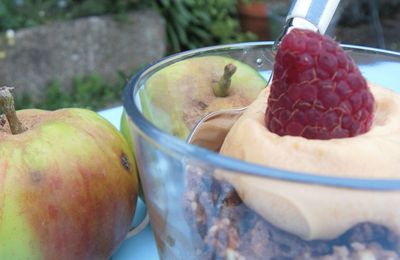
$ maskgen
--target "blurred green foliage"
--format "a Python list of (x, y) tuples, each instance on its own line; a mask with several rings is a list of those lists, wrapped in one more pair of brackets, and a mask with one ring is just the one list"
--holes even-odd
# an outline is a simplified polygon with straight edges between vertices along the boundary
[(3, 31), (7, 29), (15, 29), (43, 24), (57, 20), (64, 20), (93, 15), (112, 14), (123, 15), (127, 10), (131, 10), (139, 7), (143, 5), (141, 2), (145, 2), (147, 1), (131, 0), (0, 0), (0, 31)]
[(241, 33), (240, 26), (236, 13), (236, 4), (237, 0), (0, 0), (0, 31), (4, 31), (8, 29), (15, 29), (49, 23), (56, 20), (65, 20), (93, 15), (114, 14), (116, 18), (123, 20), (126, 15), (129, 11), (144, 7), (151, 7), (158, 11), (166, 20), (166, 26), (169, 50), (171, 52), (175, 52), (209, 45), (256, 40), (255, 35), (250, 33)]
[(121, 103), (123, 94), (123, 90), (127, 82), (126, 77), (123, 73), (119, 73), (119, 80), (116, 84), (111, 84), (103, 79), (102, 76), (94, 73), (84, 77), (80, 76), (76, 76), (73, 81), (73, 86), (71, 90), (66, 91), (58, 80), (54, 80), (46, 89), (45, 93), (43, 93), (43, 99), (39, 102), (34, 102), (27, 93), (15, 99), (16, 109), (36, 108), (40, 109), (53, 110), (61, 108), (74, 107), (89, 108), (87, 109), (97, 110), (116, 105)]
[(236, 0), (153, 0), (152, 4), (165, 18), (167, 22), (166, 28), (170, 51), (175, 52), (211, 45), (256, 40), (256, 35), (246, 32), (244, 33), (240, 31), (240, 25), (237, 18), (236, 7)]
[[(10, 29), (16, 29), (50, 23), (56, 21), (96, 15), (111, 14), (117, 19), (123, 21), (129, 11), (145, 8), (152, 8), (159, 12), (166, 20), (166, 27), (168, 50), (166, 54), (211, 45), (256, 40), (255, 34), (241, 32), (236, 10), (236, 0), (0, 0), (0, 32)], [(95, 110), (109, 105), (121, 100), (124, 82), (115, 86), (102, 80), (101, 75), (94, 74), (84, 78), (77, 76), (73, 82), (74, 88), (70, 91), (66, 91), (57, 79), (47, 87), (47, 91), (43, 95), (43, 100), (39, 103), (34, 103), (27, 94), (17, 100), (20, 108), (35, 107), (45, 109), (54, 109), (64, 107), (87, 107)]]

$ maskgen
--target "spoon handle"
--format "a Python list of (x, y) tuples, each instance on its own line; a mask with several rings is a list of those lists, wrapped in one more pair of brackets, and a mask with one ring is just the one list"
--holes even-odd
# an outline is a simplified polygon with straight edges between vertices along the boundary
[(292, 4), (287, 17), (287, 20), (299, 18), (305, 20), (310, 23), (317, 30), (322, 34), (325, 33), (331, 21), (336, 10), (340, 0), (293, 0)]
[(276, 40), (274, 46), (275, 50), (284, 36), (288, 33), (290, 29), (295, 28), (309, 29), (314, 31), (318, 31), (322, 34), (325, 33), (331, 21), (340, 1), (341, 0), (293, 0), (288, 14), (286, 19), (286, 23), (280, 35)]

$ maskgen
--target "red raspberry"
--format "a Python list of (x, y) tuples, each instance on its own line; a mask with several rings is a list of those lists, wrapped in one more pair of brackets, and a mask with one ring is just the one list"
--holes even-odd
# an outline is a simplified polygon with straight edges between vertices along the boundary
[(269, 130), (279, 135), (302, 136), (309, 139), (326, 139), (352, 137), (367, 132), (372, 124), (374, 105), (374, 98), (369, 89), (366, 81), (353, 61), (333, 39), (308, 30), (294, 29), (284, 37), (277, 52), (274, 67), (274, 73), (265, 118), (266, 125)]

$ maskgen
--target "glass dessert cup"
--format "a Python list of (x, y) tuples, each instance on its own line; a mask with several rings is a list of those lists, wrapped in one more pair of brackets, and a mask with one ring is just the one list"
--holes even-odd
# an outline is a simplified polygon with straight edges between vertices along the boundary
[[(192, 145), (172, 135), (173, 126), (179, 118), (170, 117), (160, 106), (160, 99), (156, 102), (147, 96), (147, 82), (155, 73), (177, 62), (194, 57), (215, 55), (231, 57), (249, 65), (268, 79), (273, 65), (272, 42), (259, 42), (228, 45), (198, 49), (170, 56), (150, 66), (132, 78), (125, 90), (124, 107), (129, 133), (132, 138), (141, 180), (160, 257), (165, 259), (321, 259), (327, 256), (355, 258), (374, 256), (378, 259), (396, 259), (400, 257), (400, 179), (358, 178), (290, 171), (250, 163), (221, 155), (216, 152)], [(356, 46), (342, 45), (354, 60), (368, 82), (400, 93), (400, 53)], [(258, 200), (247, 203), (243, 196), (224, 175), (252, 178), (262, 186), (283, 187), (273, 196), (258, 195)], [(288, 198), (297, 197), (309, 206), (295, 205)], [(261, 214), (257, 207), (263, 203), (267, 213)], [(162, 102), (169, 102), (171, 97), (165, 95)]]

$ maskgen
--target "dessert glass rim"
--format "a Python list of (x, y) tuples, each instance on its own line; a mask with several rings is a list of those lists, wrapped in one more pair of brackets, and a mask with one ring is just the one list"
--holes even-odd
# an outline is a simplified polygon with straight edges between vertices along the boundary
[[(375, 190), (400, 190), (400, 179), (358, 178), (333, 176), (327, 175), (320, 175), (269, 167), (225, 156), (198, 146), (190, 144), (172, 135), (165, 132), (146, 119), (136, 104), (135, 98), (142, 85), (141, 83), (154, 73), (159, 70), (178, 61), (201, 55), (220, 55), (218, 51), (248, 50), (258, 48), (272, 48), (274, 41), (261, 41), (257, 42), (248, 42), (205, 47), (186, 51), (167, 56), (147, 66), (133, 76), (128, 82), (125, 87), (123, 97), (123, 106), (125, 112), (134, 123), (133, 128), (162, 150), (175, 156), (179, 156), (184, 160), (190, 160), (211, 165), (218, 168), (234, 172), (238, 174), (243, 174), (286, 181), (344, 188)], [(340, 45), (346, 50), (353, 50), (373, 54), (387, 55), (400, 60), (400, 52), (356, 45), (344, 44)]]

